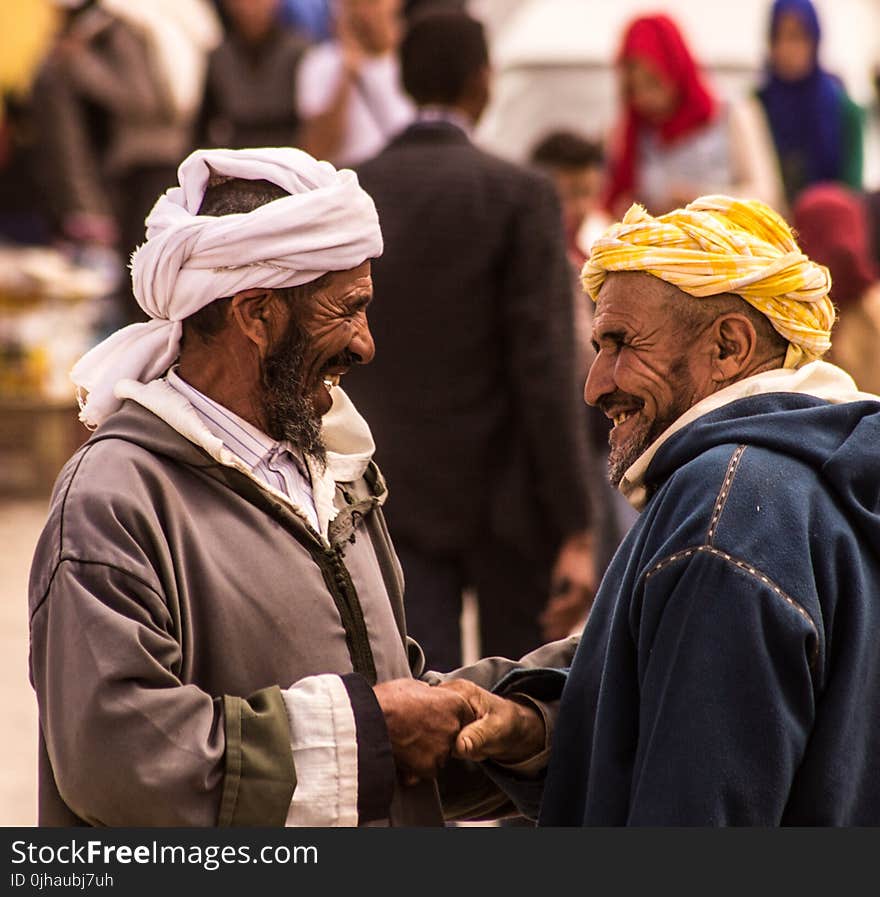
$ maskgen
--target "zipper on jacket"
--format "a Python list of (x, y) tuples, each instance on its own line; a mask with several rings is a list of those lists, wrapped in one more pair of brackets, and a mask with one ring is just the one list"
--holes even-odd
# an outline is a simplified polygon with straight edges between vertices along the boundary
[(305, 548), (319, 568), (340, 615), (344, 630), (353, 670), (363, 676), (373, 686), (377, 680), (376, 669), (363, 614), (355, 586), (344, 563), (341, 547), (329, 546), (308, 522), (258, 486), (254, 481), (238, 470), (215, 465), (206, 470), (207, 474), (223, 482), (244, 498), (265, 511)]
[(377, 680), (376, 670), (362, 609), (356, 589), (343, 559), (342, 548), (338, 547), (323, 550), (323, 561), (320, 565), (325, 581), (337, 607), (345, 631), (347, 644), (354, 671), (362, 675), (373, 686)]

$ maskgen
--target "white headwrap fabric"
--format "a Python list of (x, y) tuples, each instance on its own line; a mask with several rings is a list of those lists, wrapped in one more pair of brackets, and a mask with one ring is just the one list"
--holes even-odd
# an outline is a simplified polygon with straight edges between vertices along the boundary
[[(382, 253), (383, 243), (373, 199), (360, 187), (355, 173), (318, 160), (292, 147), (237, 150), (197, 150), (178, 167), (179, 185), (160, 197), (146, 220), (147, 240), (132, 256), (132, 279), (135, 298), (153, 321), (124, 327), (82, 356), (71, 372), (72, 381), (89, 395), (81, 404), (80, 421), (94, 428), (121, 405), (113, 390), (121, 379), (148, 382), (163, 373), (177, 358), (182, 331), (181, 321), (218, 298), (231, 296), (245, 289), (290, 287), (310, 282), (330, 271), (349, 270)], [(211, 174), (254, 180), (267, 180), (292, 194), (243, 214), (204, 216), (197, 215)]]

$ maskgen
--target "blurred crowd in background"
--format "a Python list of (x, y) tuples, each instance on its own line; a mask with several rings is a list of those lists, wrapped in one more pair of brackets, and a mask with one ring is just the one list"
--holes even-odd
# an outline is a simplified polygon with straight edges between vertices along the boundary
[[(517, 180), (499, 176), (494, 197), (462, 186), (477, 158), (450, 148), (462, 169), (445, 197), (429, 194), (433, 171), (444, 178), (442, 160), (412, 172), (393, 147), (414, 124), (441, 120), (472, 143), (554, 185), (561, 256), (567, 259), (568, 303), (555, 306), (559, 331), (576, 335), (568, 367), (571, 391), (580, 391), (590, 360), (590, 314), (576, 277), (596, 236), (635, 201), (657, 215), (709, 193), (762, 198), (796, 226), (804, 251), (831, 269), (839, 317), (831, 359), (851, 372), (862, 390), (880, 391), (880, 55), (858, 60), (875, 93), (858, 96), (822, 58), (824, 20), (810, 0), (766, 2), (762, 68), (737, 92), (720, 88), (674, 2), (655, 14), (635, 14), (619, 32), (591, 36), (605, 48), (604, 66), (614, 74), (613, 116), (573, 101), (572, 85), (596, 76), (590, 65), (566, 67), (566, 86), (556, 90), (544, 64), (512, 74), (533, 87), (547, 85), (519, 138), (498, 139), (525, 103), (490, 104), (500, 73), (480, 81), (506, 23), (504, 3), (443, 0), (6, 0), (20, 58), (0, 87), (0, 403), (10, 413), (39, 414), (42, 402), (73, 408), (74, 398), (66, 374), (75, 358), (114, 328), (146, 318), (131, 294), (124, 263), (144, 236), (144, 220), (158, 195), (175, 182), (178, 163), (196, 147), (294, 146), (358, 172), (376, 200), (386, 237), (386, 257), (375, 264), (377, 373), (351, 380), (351, 391), (376, 432), (377, 459), (391, 482), (389, 513), (412, 582), (447, 583), (453, 593), (480, 581), (486, 593), (521, 582), (517, 558), (547, 558), (536, 566), (545, 580), (570, 536), (595, 559), (588, 592), (632, 520), (632, 512), (604, 481), (608, 426), (600, 414), (571, 405), (580, 435), (560, 446), (547, 431), (548, 464), (566, 471), (572, 494), (589, 506), (580, 514), (553, 510), (560, 496), (535, 499), (549, 544), (539, 550), (533, 532), (509, 533), (492, 571), (477, 571), (462, 544), (480, 538), (480, 483), (493, 473), (487, 416), (515, 414), (517, 402), (542, 403), (540, 391), (516, 388), (518, 348), (492, 339), (494, 314), (502, 321), (507, 280), (486, 209), (499, 218), (499, 233), (519, 224), (501, 220)], [(489, 57), (460, 35), (409, 44), (408, 78), (402, 81), (400, 47), (415, 22), (440, 10), (464, 10), (486, 20)], [(544, 614), (532, 640), (565, 634), (587, 612), (589, 602)], [(457, 488), (464, 497), (454, 540), (427, 512), (433, 488), (454, 506)], [(446, 203), (468, 239), (448, 244), (431, 227), (431, 209)], [(526, 226), (518, 241), (518, 259), (540, 274), (549, 250)], [(553, 7), (543, 0), (510, 4), (521, 23)], [(459, 289), (448, 326), (431, 321), (437, 307)], [(18, 433), (0, 452), (35, 452)], [(506, 407), (488, 401), (511, 385)], [(445, 614), (456, 621), (460, 607), (446, 604)], [(494, 109), (488, 129), (480, 122), (486, 108)], [(872, 23), (880, 34), (879, 2)], [(8, 465), (3, 486), (14, 488)]]

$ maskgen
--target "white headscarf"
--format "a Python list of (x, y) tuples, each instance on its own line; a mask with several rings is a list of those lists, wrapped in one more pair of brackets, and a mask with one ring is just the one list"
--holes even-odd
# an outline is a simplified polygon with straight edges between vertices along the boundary
[[(162, 374), (177, 358), (182, 331), (181, 321), (215, 300), (250, 288), (278, 288), (305, 284), (328, 272), (348, 270), (382, 253), (382, 237), (373, 200), (359, 185), (355, 173), (316, 160), (302, 151), (286, 148), (196, 150), (179, 166), (179, 184), (160, 197), (147, 219), (147, 241), (132, 256), (132, 276), (135, 299), (153, 320), (119, 330), (78, 360), (71, 373), (72, 381), (89, 395), (81, 404), (80, 420), (94, 428), (121, 405), (113, 390), (120, 380), (131, 379), (146, 383)], [(291, 194), (247, 213), (215, 217), (197, 215), (211, 174), (272, 182)]]

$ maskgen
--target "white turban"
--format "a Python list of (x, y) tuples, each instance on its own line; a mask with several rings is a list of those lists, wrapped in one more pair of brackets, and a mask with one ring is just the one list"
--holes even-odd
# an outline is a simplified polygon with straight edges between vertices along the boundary
[[(132, 256), (132, 277), (135, 299), (153, 320), (120, 329), (81, 358), (70, 373), (75, 385), (89, 394), (81, 404), (80, 419), (89, 427), (97, 426), (121, 405), (113, 390), (123, 378), (147, 382), (161, 375), (178, 357), (183, 320), (216, 299), (252, 288), (281, 288), (307, 283), (330, 271), (349, 270), (382, 253), (383, 244), (376, 209), (370, 196), (360, 187), (355, 173), (318, 160), (291, 147), (241, 150), (197, 150), (178, 167), (179, 186), (168, 190), (157, 202), (146, 220), (147, 240)], [(215, 217), (197, 215), (211, 174), (268, 181), (292, 194), (245, 213)]]

